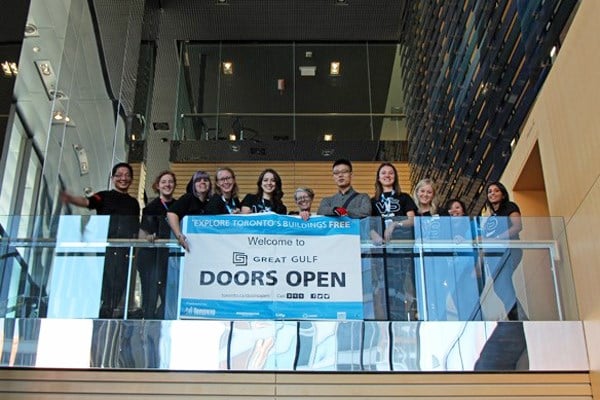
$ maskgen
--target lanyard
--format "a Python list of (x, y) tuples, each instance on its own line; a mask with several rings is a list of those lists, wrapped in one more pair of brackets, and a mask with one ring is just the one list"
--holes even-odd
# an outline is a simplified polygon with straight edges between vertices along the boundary
[(272, 210), (272, 205), (267, 205), (264, 198), (261, 199), (262, 207), (263, 212), (271, 212)]
[(384, 207), (384, 215), (388, 215), (391, 214), (391, 200), (395, 193), (394, 189), (393, 191), (392, 189), (389, 196), (385, 196), (383, 192), (381, 195), (381, 202)]
[[(229, 201), (225, 199), (224, 195), (221, 196), (221, 197), (229, 214), (232, 214), (234, 209), (235, 209), (235, 203), (233, 200), (233, 198), (230, 199), (230, 202)], [(229, 203), (231, 202), (231, 204)]]

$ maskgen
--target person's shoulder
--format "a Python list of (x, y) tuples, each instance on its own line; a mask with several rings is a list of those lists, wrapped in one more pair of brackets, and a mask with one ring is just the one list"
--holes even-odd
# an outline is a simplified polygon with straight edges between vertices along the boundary
[(144, 213), (148, 211), (150, 211), (156, 209), (160, 202), (159, 199), (159, 197), (157, 197), (148, 202), (143, 209)]
[(507, 211), (511, 212), (509, 213), (515, 212), (519, 212), (520, 214), (520, 209), (518, 205), (514, 202), (513, 201), (509, 201), (505, 204)]
[(327, 201), (331, 201), (331, 199), (333, 199), (337, 194), (338, 196), (337, 192), (336, 194), (332, 194), (327, 196), (323, 196), (321, 199), (321, 202)]
[(222, 198), (220, 194), (214, 193), (209, 198), (209, 202), (213, 202), (213, 203), (217, 201), (221, 201), (222, 203)]
[(247, 193), (243, 198), (242, 203), (253, 203), (257, 201), (258, 197), (256, 194), (252, 193)]

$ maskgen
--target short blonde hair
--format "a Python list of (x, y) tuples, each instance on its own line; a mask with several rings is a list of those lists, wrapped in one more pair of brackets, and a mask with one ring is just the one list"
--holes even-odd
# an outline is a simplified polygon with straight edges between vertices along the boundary
[(315, 195), (313, 190), (309, 188), (305, 187), (299, 187), (295, 190), (294, 195), (294, 200), (297, 201), (298, 196), (297, 196), (299, 192), (304, 192), (308, 194), (312, 201), (312, 198), (313, 200)]

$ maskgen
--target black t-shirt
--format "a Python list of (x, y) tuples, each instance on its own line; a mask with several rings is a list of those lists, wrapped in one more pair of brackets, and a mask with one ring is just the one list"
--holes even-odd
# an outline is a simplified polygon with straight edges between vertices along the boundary
[(282, 202), (274, 203), (270, 201), (263, 198), (260, 200), (256, 194), (247, 194), (242, 201), (242, 206), (245, 206), (251, 209), (253, 213), (274, 212), (278, 214), (287, 214), (287, 210), (286, 206)]
[[(407, 213), (411, 211), (417, 213), (417, 207), (411, 197), (407, 193), (397, 193), (393, 191), (384, 193), (380, 196), (371, 198), (372, 216), (380, 216), (382, 219), (382, 224), (381, 229), (384, 230), (388, 223), (391, 223), (391, 220), (397, 221), (406, 219)], [(394, 229), (393, 238), (396, 239), (409, 239), (413, 237), (412, 227), (398, 227)]]
[[(520, 210), (517, 204), (508, 200), (507, 202), (502, 203), (496, 211), (490, 210), (493, 214), (491, 216), (485, 219), (485, 224), (483, 228), (484, 233), (484, 237), (502, 237), (513, 225), (512, 221), (509, 217), (512, 213), (517, 212), (520, 214)], [(518, 233), (508, 239), (519, 239), (519, 235)], [(503, 217), (501, 218), (494, 218), (496, 217)]]
[(204, 201), (201, 200), (192, 193), (186, 193), (169, 207), (169, 211), (177, 214), (180, 220), (187, 215), (202, 215), (206, 213), (207, 206), (209, 201), (208, 200)]
[(170, 228), (166, 218), (166, 214), (175, 201), (174, 199), (168, 202), (162, 202), (159, 196), (152, 201), (142, 210), (142, 218), (140, 228), (146, 232), (157, 235), (157, 237), (165, 239), (170, 238)]
[(209, 200), (205, 213), (211, 215), (229, 214), (236, 208), (241, 209), (241, 205), (239, 200), (236, 196), (228, 201), (225, 200), (222, 195), (214, 194)]
[(119, 192), (115, 190), (101, 191), (94, 194), (88, 198), (89, 203), (88, 208), (96, 211), (97, 215), (111, 215), (108, 236), (108, 237), (117, 238), (136, 238), (138, 234), (140, 209), (138, 201), (128, 194)]
[(407, 194), (402, 192), (398, 193), (392, 191), (384, 193), (378, 198), (375, 197), (371, 198), (372, 214), (373, 216), (394, 217), (406, 216), (408, 211), (414, 211), (416, 215), (418, 209), (412, 198)]

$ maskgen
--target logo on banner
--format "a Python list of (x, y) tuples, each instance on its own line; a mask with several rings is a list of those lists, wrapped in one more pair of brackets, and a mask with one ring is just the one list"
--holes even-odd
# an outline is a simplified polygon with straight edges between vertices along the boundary
[(247, 266), (248, 264), (248, 258), (247, 254), (240, 252), (233, 252), (232, 257), (232, 263), (236, 266)]

